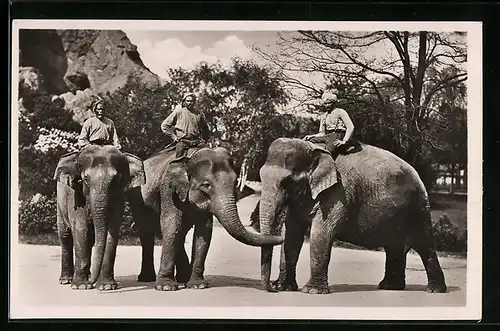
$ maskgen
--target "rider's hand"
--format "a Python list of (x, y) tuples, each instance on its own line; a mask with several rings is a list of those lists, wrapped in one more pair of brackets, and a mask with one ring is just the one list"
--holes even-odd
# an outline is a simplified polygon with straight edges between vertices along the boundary
[(312, 138), (313, 137), (315, 136), (313, 135), (306, 135), (303, 139), (307, 141), (308, 140)]
[(333, 143), (335, 147), (339, 147), (343, 145), (345, 145), (345, 141), (339, 140), (334, 141)]

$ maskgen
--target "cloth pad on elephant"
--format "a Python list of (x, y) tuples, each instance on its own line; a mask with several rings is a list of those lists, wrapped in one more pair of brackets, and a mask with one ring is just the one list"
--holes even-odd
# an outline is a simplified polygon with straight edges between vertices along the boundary
[[(185, 158), (191, 158), (199, 149), (200, 151), (200, 147), (190, 147), (185, 156), (183, 156), (176, 158), (173, 159), (172, 162), (175, 161)], [(175, 149), (175, 146), (174, 147)]]
[(311, 149), (315, 150), (313, 149), (321, 150), (326, 153), (331, 155), (331, 153), (325, 148), (326, 144), (324, 143), (314, 143), (309, 141), (305, 141), (306, 143), (310, 145)]

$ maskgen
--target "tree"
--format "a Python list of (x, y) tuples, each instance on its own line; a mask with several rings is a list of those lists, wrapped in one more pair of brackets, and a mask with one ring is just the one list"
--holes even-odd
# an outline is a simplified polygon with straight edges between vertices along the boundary
[(186, 92), (195, 92), (197, 96), (197, 106), (205, 112), (212, 133), (210, 142), (214, 145), (222, 145), (229, 148), (235, 157), (237, 168), (246, 157), (249, 168), (249, 178), (255, 177), (266, 150), (270, 137), (283, 134), (270, 130), (270, 126), (277, 113), (277, 107), (287, 104), (287, 96), (276, 73), (268, 67), (260, 66), (253, 62), (235, 59), (228, 68), (217, 64), (200, 63), (197, 67), (190, 71), (180, 68), (168, 70), (169, 78), (163, 87), (153, 90), (133, 82), (111, 95), (106, 96), (109, 116), (114, 120), (124, 148), (141, 157), (145, 158), (162, 149), (170, 142), (170, 138), (161, 132), (160, 124), (170, 113), (174, 106), (179, 103)]
[[(423, 31), (415, 32), (401, 31), (349, 32), (319, 31), (299, 31), (295, 33), (280, 33), (278, 40), (279, 52), (271, 53), (257, 49), (260, 55), (278, 66), (284, 73), (284, 79), (289, 86), (303, 90), (299, 100), (300, 104), (317, 97), (326, 89), (336, 89), (349, 102), (361, 108), (365, 105), (372, 108), (373, 113), (379, 112), (384, 123), (391, 112), (381, 111), (390, 108), (399, 112), (397, 123), (388, 122), (398, 134), (398, 143), (404, 150), (403, 157), (423, 173), (428, 163), (425, 156), (432, 150), (443, 149), (438, 144), (433, 128), (436, 117), (432, 115), (440, 110), (435, 105), (436, 96), (444, 89), (457, 86), (466, 80), (467, 76), (464, 66), (467, 59), (466, 51), (467, 47), (463, 33), (458, 32), (442, 33)], [(311, 73), (324, 77), (321, 83), (304, 79)], [(357, 93), (346, 93), (345, 89), (354, 89)]]

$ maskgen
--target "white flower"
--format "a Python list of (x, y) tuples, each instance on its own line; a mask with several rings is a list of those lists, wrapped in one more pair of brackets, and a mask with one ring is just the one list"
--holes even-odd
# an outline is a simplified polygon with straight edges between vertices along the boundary
[(43, 197), (40, 193), (36, 193), (32, 198), (31, 200), (31, 204), (35, 204)]

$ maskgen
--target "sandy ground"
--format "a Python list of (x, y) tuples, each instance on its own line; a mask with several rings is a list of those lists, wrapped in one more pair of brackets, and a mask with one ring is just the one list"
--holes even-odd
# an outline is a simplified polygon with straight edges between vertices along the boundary
[[(67, 285), (59, 285), (58, 280), (60, 269), (60, 248), (56, 246), (43, 246), (19, 245), (14, 257), (18, 267), (14, 285), (13, 299), (17, 307), (45, 308), (53, 306), (78, 307), (112, 306), (171, 307), (185, 307), (194, 305), (208, 307), (278, 306), (369, 307), (425, 307), (464, 306), (466, 302), (466, 260), (451, 258), (440, 258), (449, 289), (447, 294), (432, 294), (424, 292), (427, 279), (421, 260), (417, 255), (409, 254), (406, 273), (408, 288), (404, 291), (382, 291), (377, 289), (377, 284), (383, 278), (385, 257), (383, 252), (362, 251), (334, 248), (329, 268), (329, 281), (331, 293), (326, 295), (313, 295), (296, 292), (266, 293), (260, 289), (260, 248), (243, 245), (231, 237), (220, 227), (215, 227), (211, 246), (207, 259), (205, 275), (210, 284), (210, 288), (201, 290), (185, 289), (174, 292), (159, 292), (154, 289), (154, 283), (140, 283), (136, 281), (140, 266), (140, 247), (118, 246), (115, 274), (119, 287), (116, 291), (100, 292), (96, 290), (80, 291), (73, 290)], [(309, 244), (304, 244), (297, 267), (297, 281), (300, 287), (306, 284), (310, 276), (309, 261)], [(274, 248), (273, 279), (278, 275), (279, 248)], [(252, 208), (240, 208), (240, 214), (247, 221)], [(158, 269), (161, 251), (161, 247), (155, 247), (155, 264)], [(186, 241), (186, 250), (190, 253), (192, 230)], [(255, 197), (245, 198), (254, 205), (257, 201)]]

